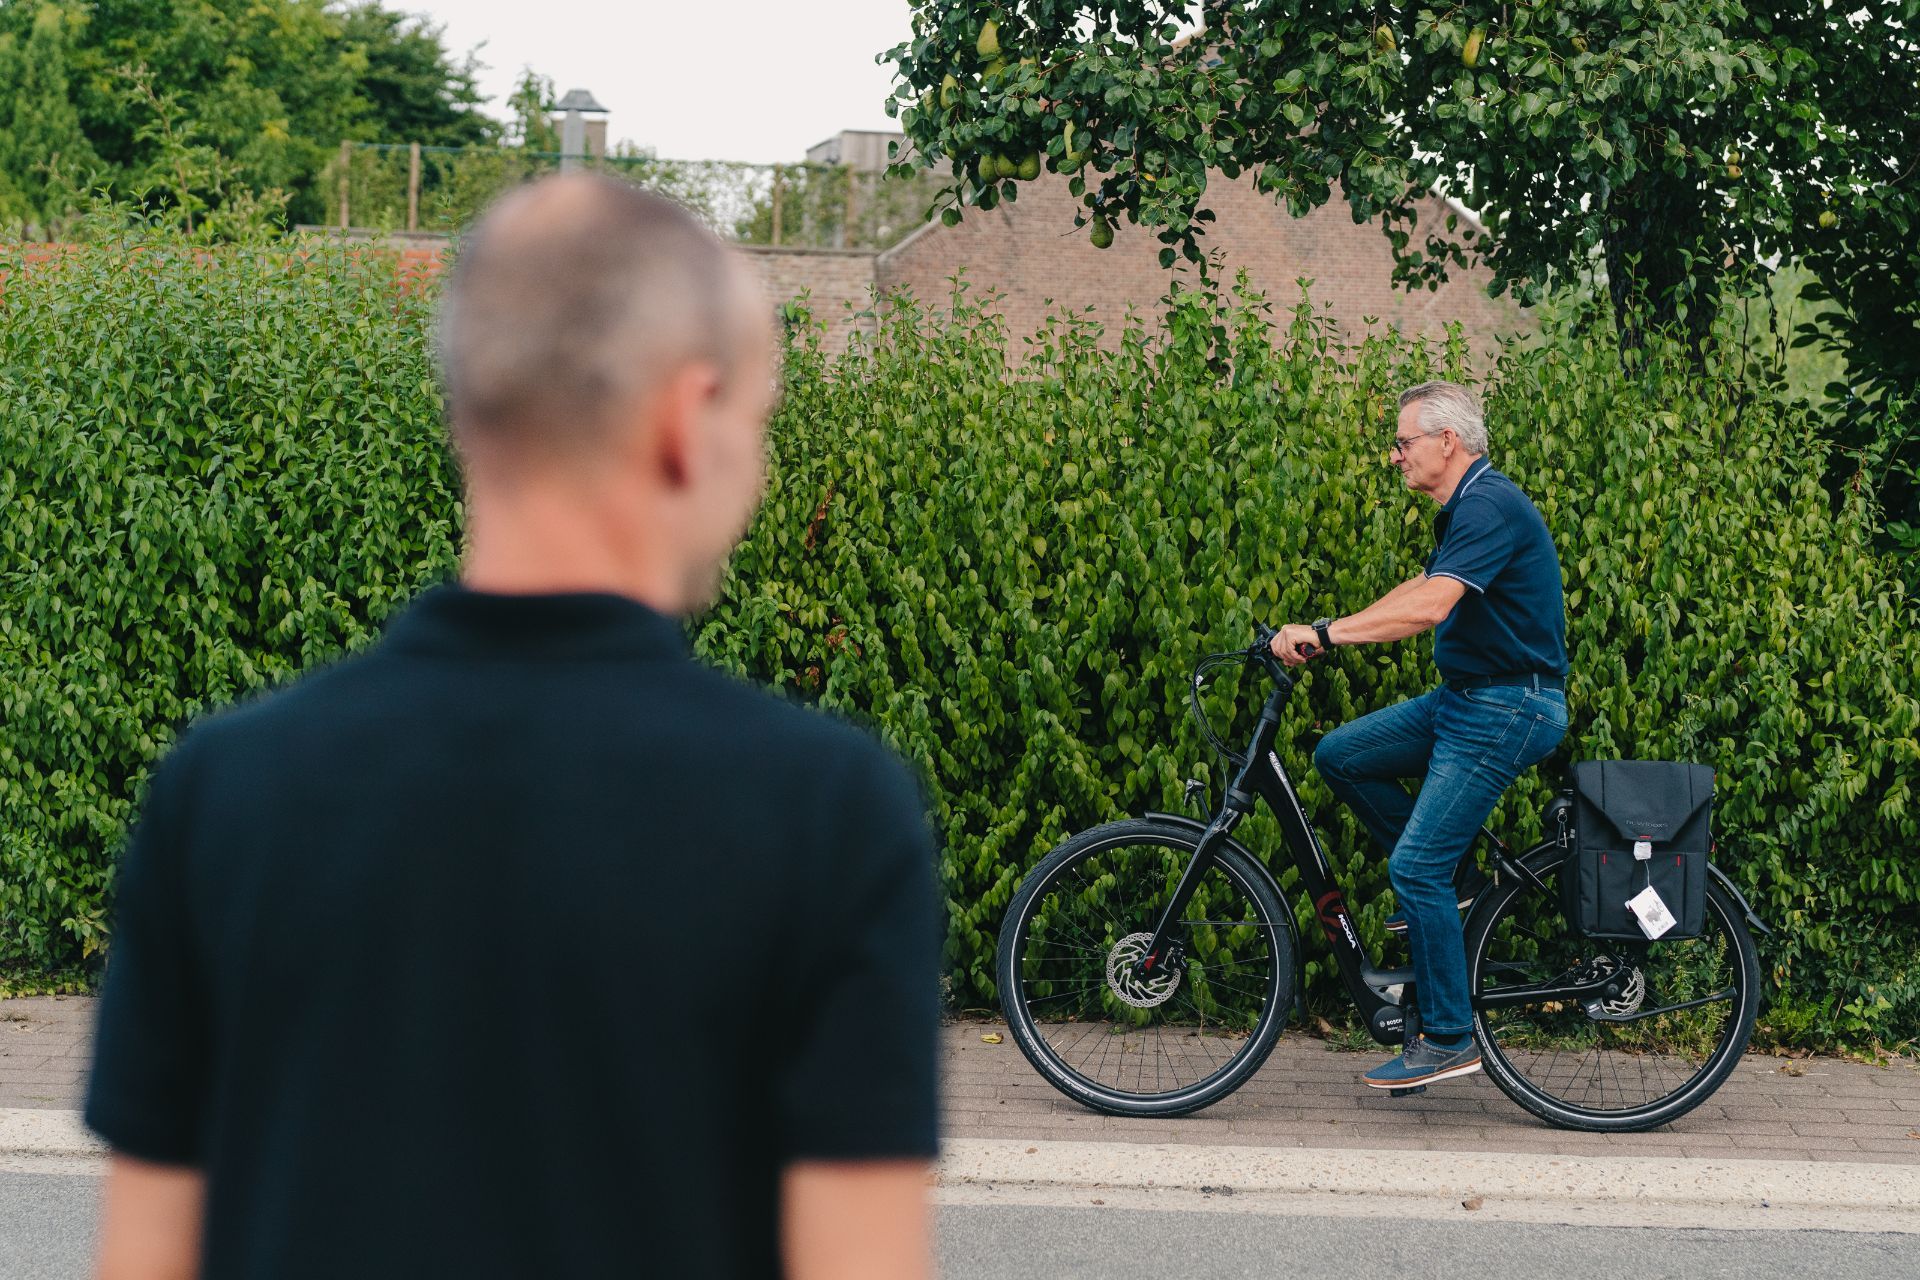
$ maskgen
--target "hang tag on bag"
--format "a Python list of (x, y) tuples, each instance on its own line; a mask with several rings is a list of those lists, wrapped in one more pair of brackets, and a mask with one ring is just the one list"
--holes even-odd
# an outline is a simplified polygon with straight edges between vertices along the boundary
[(1641, 929), (1649, 939), (1656, 939), (1674, 927), (1676, 920), (1656, 890), (1650, 885), (1625, 903), (1634, 914)]

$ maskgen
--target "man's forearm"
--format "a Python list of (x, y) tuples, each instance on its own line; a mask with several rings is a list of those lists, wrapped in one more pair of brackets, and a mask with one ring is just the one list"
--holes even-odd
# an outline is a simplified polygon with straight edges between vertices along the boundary
[(1453, 579), (1427, 577), (1423, 574), (1398, 586), (1358, 613), (1335, 619), (1329, 628), (1329, 637), (1338, 645), (1395, 641), (1419, 634), (1435, 626), (1446, 617), (1464, 589)]
[(106, 1179), (98, 1242), (97, 1280), (188, 1280), (199, 1273), (206, 1179), (198, 1169), (155, 1164), (115, 1154)]
[(1391, 589), (1377, 601), (1376, 605), (1403, 598), (1419, 588), (1428, 581), (1426, 574), (1420, 573)]
[(805, 1161), (787, 1167), (782, 1180), (781, 1235), (786, 1272), (791, 1280), (924, 1280), (934, 1274), (927, 1182), (931, 1166), (918, 1160)]

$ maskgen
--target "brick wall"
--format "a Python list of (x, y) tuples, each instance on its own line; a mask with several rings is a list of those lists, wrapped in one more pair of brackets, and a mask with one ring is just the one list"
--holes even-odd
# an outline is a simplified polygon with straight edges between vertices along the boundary
[[(438, 275), (445, 265), (445, 238), (432, 242), (367, 243), (354, 251), (390, 261), (400, 286), (411, 289)], [(18, 245), (15, 249), (23, 268), (29, 268), (66, 254), (83, 252), (89, 247), (83, 244), (44, 243)], [(218, 251), (202, 247), (194, 250), (203, 260)], [(291, 255), (303, 252), (297, 244), (287, 250)], [(0, 269), (0, 282), (4, 282), (5, 272)]]
[(755, 246), (742, 246), (750, 263), (760, 275), (769, 303), (776, 306), (807, 292), (813, 313), (825, 324), (828, 350), (842, 350), (855, 330), (871, 335), (875, 327), (871, 318), (858, 318), (855, 313), (869, 310), (875, 275), (875, 254), (863, 251)]
[[(926, 302), (947, 297), (950, 278), (963, 265), (974, 288), (992, 286), (1006, 293), (1001, 306), (1015, 338), (1033, 332), (1050, 309), (1093, 305), (1096, 318), (1117, 320), (1132, 303), (1151, 320), (1170, 282), (1157, 263), (1162, 244), (1147, 230), (1122, 223), (1110, 249), (1093, 249), (1086, 229), (1073, 229), (1074, 200), (1064, 177), (1046, 175), (1021, 185), (1018, 202), (987, 212), (970, 209), (958, 227), (929, 226), (878, 257), (876, 279), (883, 292), (905, 287)], [(1460, 272), (1438, 291), (1405, 292), (1391, 286), (1391, 249), (1377, 224), (1355, 225), (1338, 191), (1328, 204), (1298, 220), (1244, 177), (1233, 182), (1214, 175), (1205, 202), (1217, 215), (1202, 243), (1203, 251), (1224, 251), (1227, 280), (1242, 266), (1279, 312), (1290, 309), (1299, 296), (1299, 278), (1312, 279), (1312, 294), (1350, 334), (1364, 330), (1370, 319), (1409, 333), (1438, 334), (1449, 321), (1460, 321), (1483, 353), (1491, 353), (1494, 335), (1510, 334), (1531, 324), (1510, 302), (1486, 296), (1487, 270)], [(1443, 219), (1452, 210), (1437, 197), (1422, 204), (1416, 238), (1433, 219)]]

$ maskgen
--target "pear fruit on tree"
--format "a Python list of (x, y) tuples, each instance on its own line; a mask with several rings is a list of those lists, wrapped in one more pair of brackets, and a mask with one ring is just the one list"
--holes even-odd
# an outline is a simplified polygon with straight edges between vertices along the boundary
[(992, 59), (997, 57), (1000, 52), (998, 37), (998, 23), (990, 18), (983, 24), (976, 42), (976, 52), (981, 58)]
[(1486, 34), (1486, 27), (1474, 27), (1466, 39), (1462, 53), (1462, 63), (1469, 68), (1474, 68), (1479, 64)]

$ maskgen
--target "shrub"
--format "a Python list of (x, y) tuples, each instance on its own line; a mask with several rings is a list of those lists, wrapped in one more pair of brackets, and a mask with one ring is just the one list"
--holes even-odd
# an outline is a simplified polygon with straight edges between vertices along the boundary
[[(1181, 807), (1182, 783), (1215, 767), (1187, 713), (1187, 676), (1198, 653), (1245, 643), (1254, 623), (1353, 611), (1420, 567), (1431, 513), (1384, 463), (1399, 388), (1430, 376), (1465, 376), (1465, 344), (1420, 345), (1385, 336), (1345, 345), (1306, 302), (1277, 319), (1257, 296), (1174, 292), (1161, 327), (1063, 314), (1021, 346), (977, 297), (959, 287), (937, 310), (894, 298), (872, 339), (834, 357), (803, 316), (790, 337), (767, 504), (735, 560), (725, 600), (694, 629), (706, 658), (867, 722), (921, 768), (946, 846), (947, 966), (957, 1004), (993, 1001), (993, 934), (1019, 876), (1066, 833), (1126, 812)], [(370, 641), (382, 619), (422, 584), (452, 572), (460, 522), (454, 472), (440, 439), (422, 299), (396, 292), (385, 268), (320, 249), (305, 258), (229, 249), (194, 261), (160, 243), (65, 256), (8, 282), (0, 322), (0, 584), (0, 958), (52, 966), (101, 941), (107, 869), (148, 767), (185, 718)], [(1576, 321), (1535, 348), (1506, 354), (1489, 388), (1495, 461), (1536, 498), (1558, 541), (1569, 591), (1572, 731), (1561, 751), (1502, 799), (1494, 827), (1524, 841), (1570, 757), (1700, 758), (1718, 770), (1720, 861), (1779, 932), (1765, 948), (1776, 1038), (1809, 1044), (1906, 1039), (1920, 1030), (1920, 894), (1912, 862), (1920, 682), (1913, 609), (1872, 549), (1873, 513), (1857, 493), (1836, 509), (1819, 485), (1823, 460), (1802, 408), (1775, 400), (1736, 358), (1695, 373), (1680, 350), (1660, 342), (1624, 368), (1605, 326)], [(1429, 643), (1343, 650), (1309, 667), (1281, 738), (1373, 946), (1389, 908), (1382, 858), (1311, 773), (1311, 744), (1334, 725), (1432, 685)], [(1211, 718), (1244, 736), (1254, 711), (1228, 681), (1206, 695)], [(1334, 990), (1309, 926), (1308, 974), (1318, 999)], [(1241, 828), (1255, 849), (1280, 851), (1270, 818)]]
[(0, 303), (0, 741), (0, 960), (55, 967), (104, 942), (106, 872), (151, 764), (191, 716), (371, 641), (390, 610), (455, 564), (457, 481), (436, 425), (438, 393), (421, 348), (427, 302), (395, 287), (392, 266), (376, 255), (204, 248), (156, 236), (60, 254), (37, 265), (0, 260), (8, 276)]

